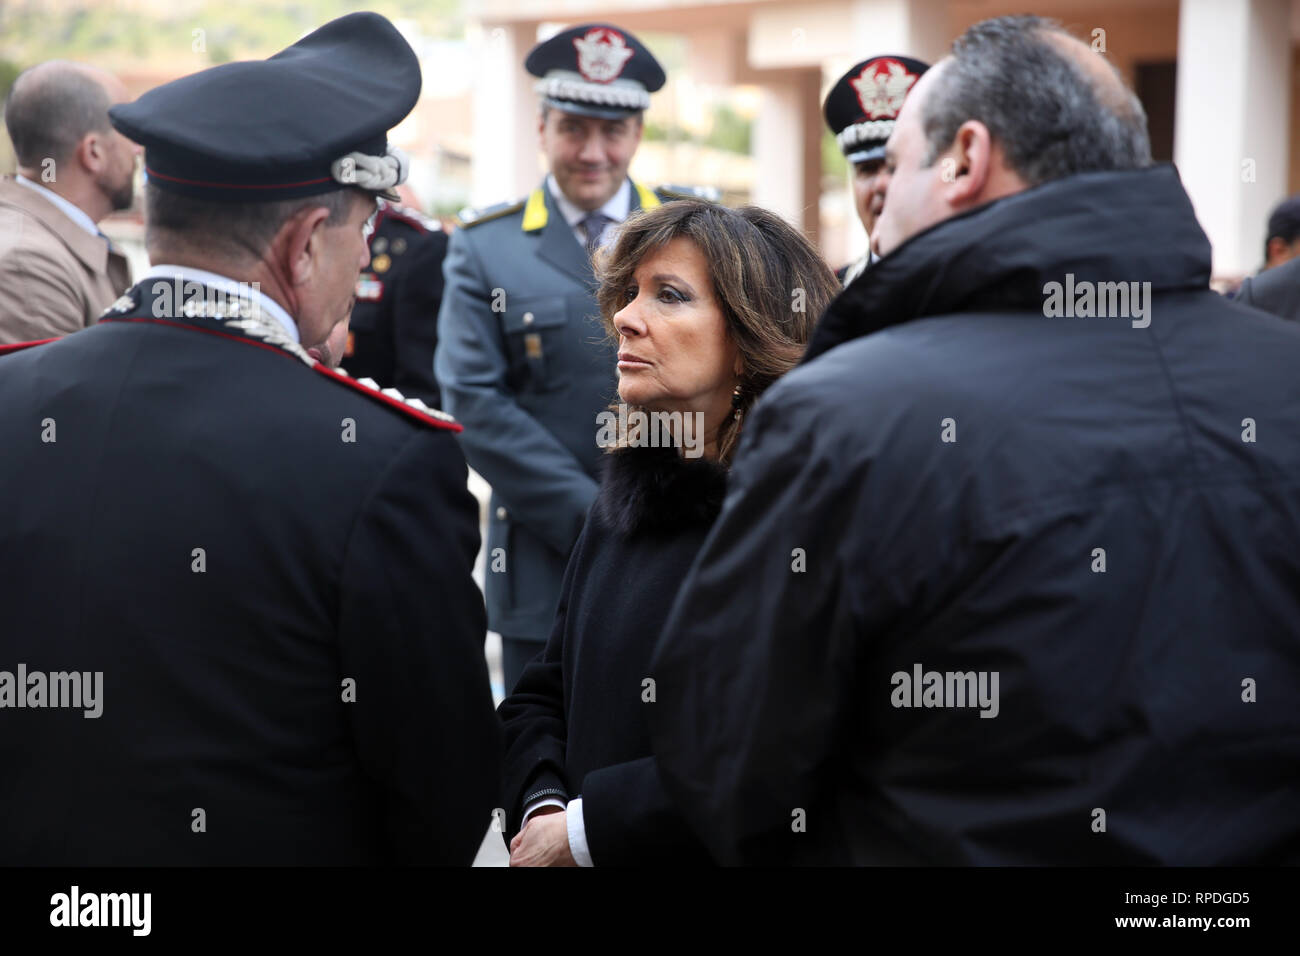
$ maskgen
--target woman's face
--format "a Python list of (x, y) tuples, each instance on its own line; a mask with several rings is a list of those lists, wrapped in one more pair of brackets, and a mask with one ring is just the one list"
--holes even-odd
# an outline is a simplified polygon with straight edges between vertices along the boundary
[(624, 306), (612, 319), (619, 336), (618, 367), (620, 400), (656, 411), (704, 412), (706, 433), (713, 434), (730, 411), (732, 394), (742, 370), (737, 346), (728, 334), (725, 318), (715, 297), (707, 263), (694, 241), (678, 237), (644, 258), (637, 267), (631, 284), (623, 293)]

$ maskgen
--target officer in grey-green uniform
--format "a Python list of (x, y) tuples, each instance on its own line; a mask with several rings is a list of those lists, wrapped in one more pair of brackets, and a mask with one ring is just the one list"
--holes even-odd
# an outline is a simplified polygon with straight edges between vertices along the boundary
[(525, 63), (542, 98), (538, 132), (550, 173), (524, 200), (463, 214), (444, 261), (445, 288), (439, 315), (435, 368), (445, 408), (465, 426), (460, 438), (468, 462), (492, 486), (486, 562), (486, 597), (490, 627), (502, 635), (506, 693), (527, 662), (541, 650), (551, 628), (567, 558), (596, 494), (602, 450), (596, 445), (597, 416), (616, 395), (616, 351), (606, 339), (595, 301), (590, 252), (613, 236), (610, 227), (674, 194), (649, 189), (630, 180), (626, 169), (641, 139), (642, 113), (666, 78), (654, 56), (629, 32), (601, 24), (586, 24), (563, 32), (533, 48)]

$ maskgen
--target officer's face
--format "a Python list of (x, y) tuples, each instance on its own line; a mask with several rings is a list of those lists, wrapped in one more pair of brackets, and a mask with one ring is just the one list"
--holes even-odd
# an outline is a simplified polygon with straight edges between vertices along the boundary
[(941, 62), (922, 76), (905, 101), (892, 134), (887, 144), (884, 168), (875, 178), (874, 191), (879, 210), (872, 235), (872, 246), (881, 255), (887, 254), (909, 238), (955, 213), (945, 199), (944, 186), (952, 180), (951, 165), (942, 155), (927, 166), (922, 165), (926, 158), (927, 146), (921, 120), (925, 99), (945, 64)]
[(867, 235), (871, 234), (881, 203), (875, 189), (876, 180), (884, 165), (883, 158), (854, 164), (852, 176), (853, 191), (856, 211)]
[(551, 108), (539, 124), (539, 138), (551, 171), (564, 195), (578, 207), (588, 211), (598, 209), (612, 198), (626, 177), (629, 164), (641, 140), (642, 126), (640, 115), (618, 119), (602, 119), (574, 114)]
[(707, 261), (691, 239), (677, 238), (647, 256), (635, 269), (633, 285), (624, 292), (625, 305), (612, 319), (619, 334), (618, 391), (622, 401), (657, 411), (703, 412), (707, 435), (713, 435), (731, 410), (731, 398), (741, 370), (738, 348), (728, 332), (726, 321), (715, 295)]
[(298, 263), (305, 270), (296, 317), (303, 348), (329, 348), (330, 337), (350, 316), (355, 300), (357, 278), (369, 262), (368, 229), (377, 208), (374, 198), (353, 189), (349, 194), (351, 206), (343, 222), (335, 225), (323, 222), (316, 225), (304, 255), (311, 261)]
[(346, 351), (348, 338), (350, 317), (337, 324), (322, 344), (307, 349), (308, 353), (314, 358), (330, 368), (338, 368)]

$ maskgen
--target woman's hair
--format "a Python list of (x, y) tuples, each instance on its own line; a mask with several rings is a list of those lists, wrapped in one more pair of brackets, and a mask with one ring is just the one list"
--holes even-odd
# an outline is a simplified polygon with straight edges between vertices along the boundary
[(739, 422), (733, 414), (724, 421), (718, 433), (718, 461), (726, 466), (735, 450), (745, 413), (769, 386), (799, 362), (816, 321), (840, 289), (833, 273), (805, 236), (774, 213), (751, 205), (734, 209), (703, 200), (680, 199), (632, 216), (619, 229), (616, 241), (596, 257), (596, 269), (600, 282), (597, 299), (604, 325), (612, 338), (619, 337), (613, 318), (626, 304), (624, 296), (641, 261), (676, 238), (692, 240), (708, 264), (713, 294), (724, 316), (729, 336), (738, 346), (743, 368), (740, 379)]

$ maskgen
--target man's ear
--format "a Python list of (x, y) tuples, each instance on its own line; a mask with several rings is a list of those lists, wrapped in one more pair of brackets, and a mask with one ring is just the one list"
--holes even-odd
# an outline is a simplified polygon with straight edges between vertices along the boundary
[(84, 169), (93, 174), (97, 174), (103, 171), (108, 162), (108, 145), (104, 135), (95, 130), (84, 135), (77, 145), (75, 152), (76, 160)]
[(975, 120), (968, 120), (960, 126), (947, 155), (940, 159), (943, 189), (949, 204), (955, 209), (964, 209), (981, 203), (987, 188), (995, 159), (991, 135), (984, 124)]
[(273, 241), (273, 247), (278, 247), (280, 260), (286, 264), (286, 272), (292, 285), (301, 286), (314, 279), (322, 268), (322, 255), (326, 240), (325, 226), (330, 214), (329, 209), (319, 206), (309, 206), (297, 213), (284, 223)]

